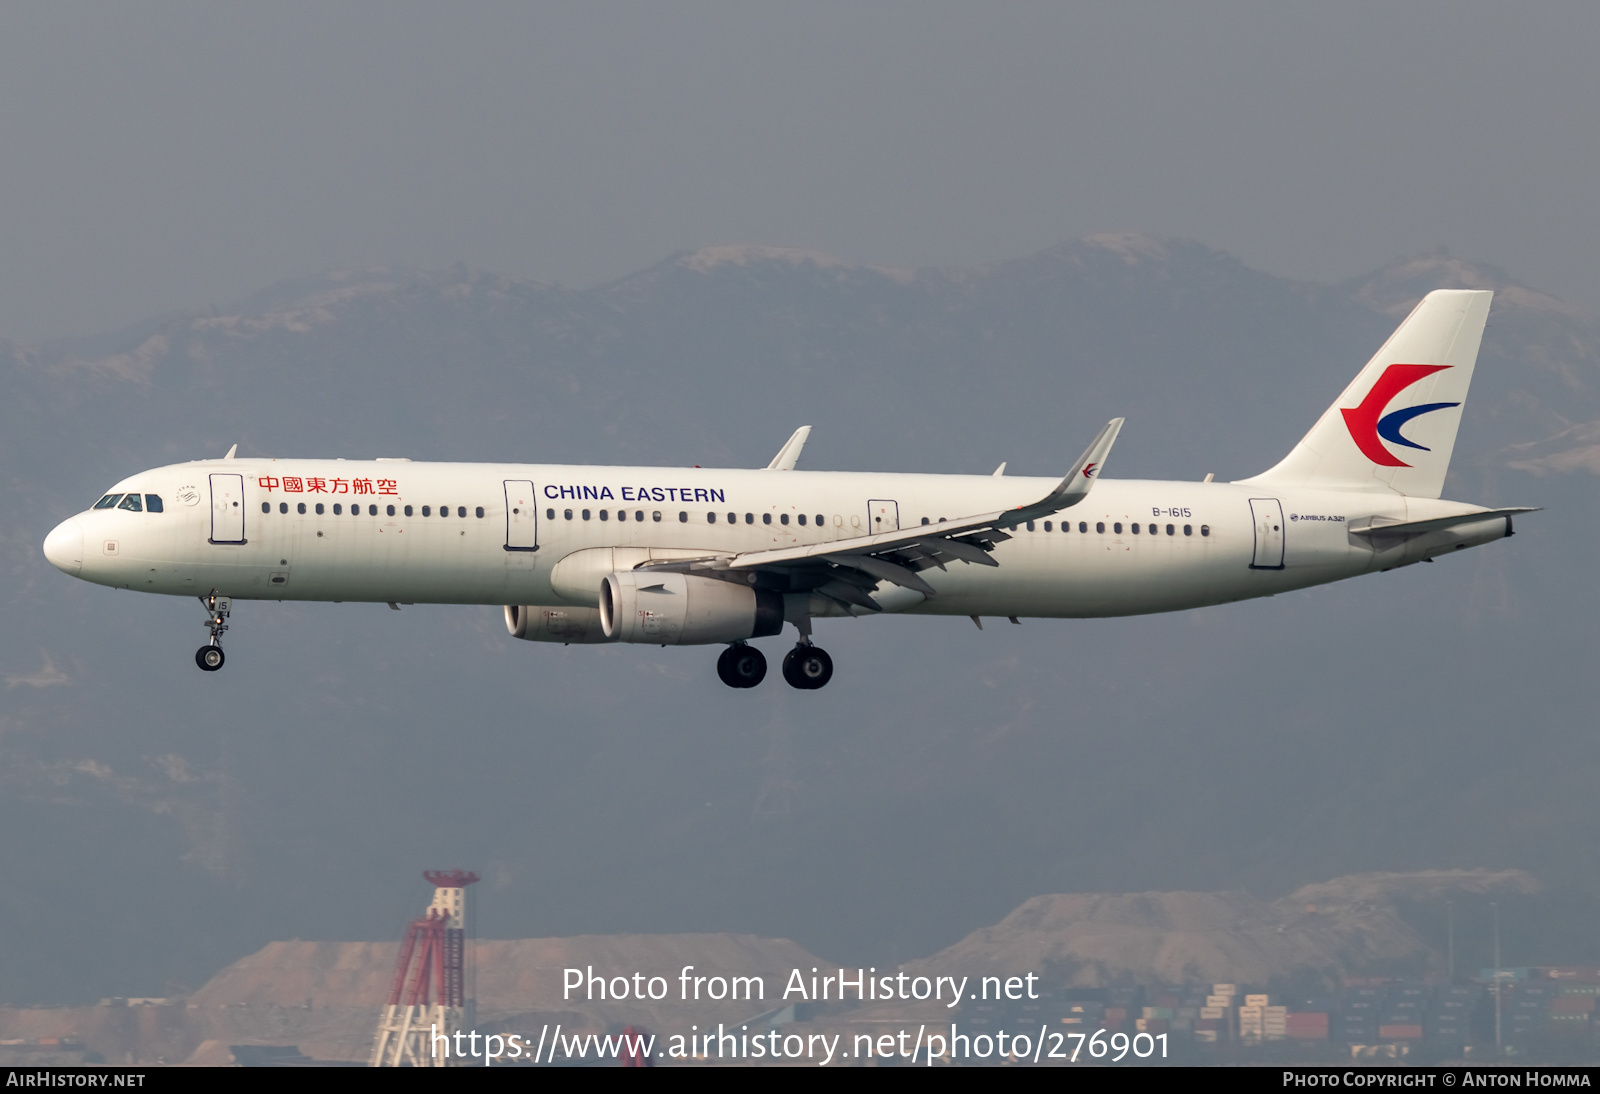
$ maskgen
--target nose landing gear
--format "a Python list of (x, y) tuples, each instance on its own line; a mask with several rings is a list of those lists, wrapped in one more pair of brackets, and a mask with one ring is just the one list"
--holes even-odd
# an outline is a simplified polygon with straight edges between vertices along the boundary
[(230, 626), (224, 621), (231, 615), (231, 598), (214, 594), (199, 598), (207, 611), (208, 618), (206, 623), (211, 635), (210, 642), (197, 650), (195, 656), (196, 663), (201, 670), (211, 672), (219, 670), (225, 662), (225, 655), (220, 643), (220, 637)]
[(725, 650), (718, 660), (717, 671), (720, 679), (731, 688), (753, 688), (764, 680), (767, 669), (766, 659), (758, 649), (738, 642)]
[(785, 656), (782, 665), (782, 673), (786, 681), (794, 688), (804, 690), (814, 690), (822, 688), (830, 681), (833, 674), (833, 664), (831, 658), (826, 652), (807, 641), (803, 641)]

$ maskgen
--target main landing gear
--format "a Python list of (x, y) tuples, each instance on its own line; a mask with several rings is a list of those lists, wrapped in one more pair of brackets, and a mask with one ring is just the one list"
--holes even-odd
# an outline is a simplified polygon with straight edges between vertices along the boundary
[(198, 667), (204, 671), (213, 672), (219, 670), (225, 662), (225, 655), (220, 643), (220, 637), (230, 626), (224, 621), (231, 615), (231, 599), (214, 593), (200, 599), (207, 611), (208, 618), (206, 623), (211, 635), (210, 642), (196, 650), (195, 659)]
[(803, 690), (814, 690), (822, 688), (830, 681), (833, 674), (833, 664), (830, 656), (823, 650), (810, 644), (809, 640), (804, 640), (786, 655), (782, 664), (782, 672), (785, 679), (792, 687)]
[(718, 661), (717, 668), (719, 679), (732, 688), (752, 688), (761, 683), (767, 673), (767, 662), (760, 650), (742, 643), (735, 643), (723, 652)]
[[(833, 673), (832, 658), (824, 651), (803, 640), (783, 658), (782, 667), (783, 678), (794, 688), (804, 690), (819, 689), (828, 683)], [(767, 660), (760, 650), (741, 642), (732, 645), (719, 656), (717, 667), (719, 678), (731, 688), (753, 688), (762, 682), (767, 672)]]

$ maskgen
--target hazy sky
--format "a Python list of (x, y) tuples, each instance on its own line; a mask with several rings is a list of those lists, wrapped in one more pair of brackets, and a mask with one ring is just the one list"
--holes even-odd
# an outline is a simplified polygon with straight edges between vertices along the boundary
[(1593, 210), (1600, 145), (1600, 8), (1592, 4), (1074, 4), (435, 4), (83, 4), (55, 1), (0, 9), (0, 339), (92, 333), (164, 311), (226, 303), (277, 280), (355, 264), (469, 265), (586, 286), (629, 272), (680, 249), (736, 239), (807, 246), (870, 262), (963, 264), (1012, 257), (1098, 230), (1138, 230), (1196, 238), (1276, 273), (1333, 281), (1439, 244), (1585, 306), (1600, 305), (1600, 219)]

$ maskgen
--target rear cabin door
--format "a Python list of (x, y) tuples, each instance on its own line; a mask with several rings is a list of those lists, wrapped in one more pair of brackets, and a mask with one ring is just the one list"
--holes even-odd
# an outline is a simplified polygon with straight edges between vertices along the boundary
[(525, 480), (504, 480), (504, 488), (506, 508), (506, 530), (505, 551), (537, 551), (537, 500), (533, 482)]
[(209, 475), (211, 498), (211, 528), (209, 542), (213, 544), (242, 544), (246, 542), (244, 531), (245, 522), (243, 476), (239, 474), (213, 473)]
[(869, 499), (868, 535), (899, 530), (898, 501), (884, 499)]
[(1249, 499), (1254, 522), (1254, 552), (1251, 569), (1283, 570), (1285, 556), (1284, 521), (1281, 503), (1278, 499)]

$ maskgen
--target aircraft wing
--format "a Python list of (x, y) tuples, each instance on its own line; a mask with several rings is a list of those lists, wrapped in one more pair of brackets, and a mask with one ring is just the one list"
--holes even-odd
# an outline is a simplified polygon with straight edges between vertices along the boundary
[(785, 471), (794, 469), (812, 428), (808, 425), (797, 429), (764, 470), (776, 470)]
[(1000, 542), (1013, 538), (1004, 530), (1073, 506), (1088, 495), (1125, 419), (1117, 418), (1107, 424), (1056, 488), (1038, 501), (1014, 508), (832, 542), (751, 552), (727, 557), (668, 562), (645, 567), (690, 570), (731, 570), (740, 571), (816, 569), (820, 572), (842, 568), (865, 576), (858, 581), (829, 581), (817, 591), (872, 610), (882, 610), (866, 593), (882, 579), (931, 597), (936, 592), (917, 572), (956, 561), (997, 567), (990, 554)]

